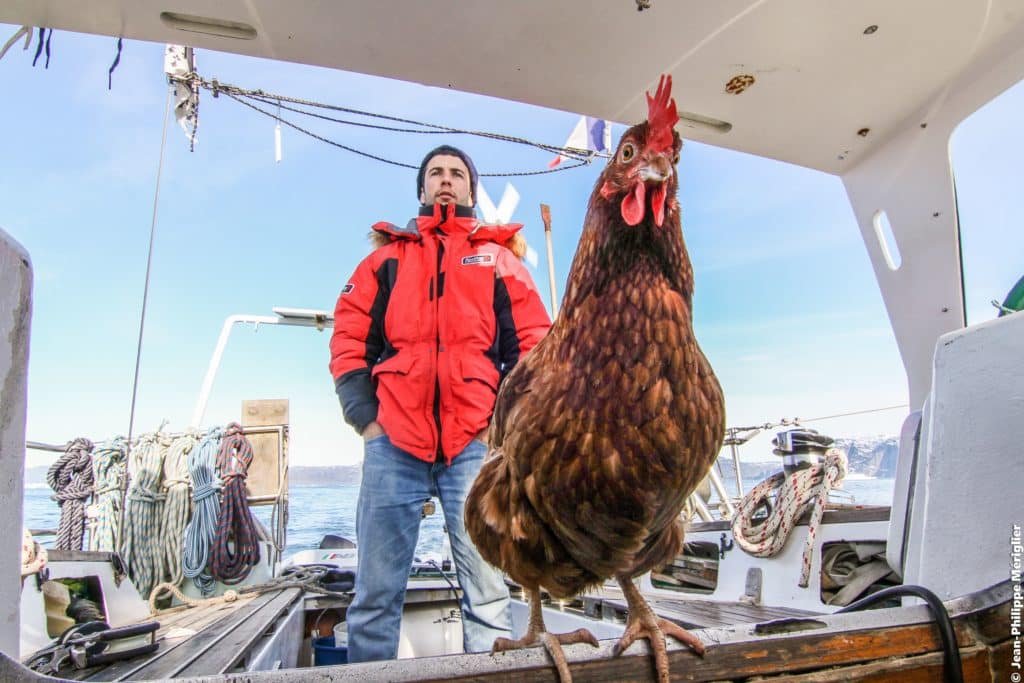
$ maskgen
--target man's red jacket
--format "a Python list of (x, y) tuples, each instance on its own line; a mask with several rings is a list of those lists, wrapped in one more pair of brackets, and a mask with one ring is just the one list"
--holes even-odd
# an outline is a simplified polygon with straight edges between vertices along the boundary
[(452, 207), (436, 205), (422, 207), (420, 215), (403, 228), (384, 222), (372, 226), (388, 240), (360, 263), (337, 300), (330, 367), (346, 420), (360, 432), (376, 418), (394, 445), (428, 462), (442, 455), (448, 463), (488, 424), (501, 378), (545, 335), (551, 323), (533, 281), (522, 264), (505, 245), (522, 225), (480, 225), (469, 207)]

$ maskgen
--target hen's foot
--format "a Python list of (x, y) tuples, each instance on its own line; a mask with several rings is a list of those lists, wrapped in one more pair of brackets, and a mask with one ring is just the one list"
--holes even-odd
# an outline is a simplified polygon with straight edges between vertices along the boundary
[(668, 683), (670, 679), (667, 652), (665, 641), (665, 635), (670, 635), (689, 647), (699, 656), (703, 656), (705, 651), (703, 643), (695, 636), (676, 624), (661, 618), (652, 618), (648, 619), (638, 618), (630, 621), (624, 634), (614, 646), (612, 652), (613, 656), (618, 656), (623, 652), (639, 638), (645, 638), (649, 641), (654, 657), (659, 683)]
[(571, 683), (572, 679), (564, 653), (561, 646), (578, 643), (588, 643), (595, 647), (599, 646), (597, 639), (590, 631), (581, 628), (569, 633), (553, 634), (542, 631), (537, 632), (530, 630), (520, 639), (497, 638), (492, 645), (492, 653), (521, 649), (542, 644), (555, 664), (558, 671), (561, 683)]
[(621, 576), (617, 578), (627, 600), (629, 611), (627, 627), (623, 635), (613, 648), (613, 656), (618, 656), (639, 638), (648, 638), (654, 657), (659, 683), (669, 683), (670, 679), (665, 635), (670, 635), (689, 647), (698, 655), (703, 657), (705, 650), (703, 643), (695, 636), (676, 624), (658, 617), (649, 606), (629, 577)]

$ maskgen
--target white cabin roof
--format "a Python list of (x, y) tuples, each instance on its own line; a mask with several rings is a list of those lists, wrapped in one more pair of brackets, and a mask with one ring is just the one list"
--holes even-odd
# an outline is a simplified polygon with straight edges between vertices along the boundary
[[(951, 79), (991, 52), (1024, 43), (1024, 5), (1015, 0), (980, 2), (861, 0), (841, 3), (816, 0), (650, 0), (650, 9), (638, 12), (636, 0), (538, 0), (461, 2), (457, 0), (343, 2), (252, 0), (8, 0), (0, 5), (0, 21), (169, 43), (342, 69), (494, 96), (631, 124), (646, 117), (644, 91), (656, 85), (660, 73), (671, 73), (679, 109), (727, 124), (716, 128), (684, 121), (684, 137), (841, 175), (909, 120), (923, 122)], [(732, 78), (752, 76), (755, 82), (738, 95), (726, 91)]]
[[(638, 0), (476, 0), (334, 2), (255, 0), (6, 0), (0, 4), (0, 22), (132, 38), (341, 69), (487, 95), (628, 123), (646, 118), (645, 94), (664, 72), (673, 75), (673, 93), (685, 119), (679, 124), (685, 138), (804, 166), (842, 177), (882, 294), (906, 371), (910, 406), (920, 407), (930, 387), (932, 358), (938, 336), (965, 325), (956, 198), (948, 149), (951, 134), (963, 119), (1024, 77), (1024, 4), (1017, 0), (859, 0), (853, 3), (806, 0), (645, 0), (650, 9), (638, 11)], [(875, 224), (882, 211), (887, 216), (902, 262), (896, 270), (889, 266)], [(741, 92), (730, 92), (729, 83), (738, 78), (749, 83)]]

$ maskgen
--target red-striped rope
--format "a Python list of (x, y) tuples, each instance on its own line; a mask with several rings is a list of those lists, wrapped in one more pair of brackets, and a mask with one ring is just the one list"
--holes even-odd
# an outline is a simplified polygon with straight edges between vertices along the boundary
[(217, 458), (217, 468), (223, 484), (220, 511), (209, 563), (210, 571), (213, 578), (226, 584), (235, 584), (243, 581), (260, 558), (258, 540), (253, 519), (246, 500), (246, 475), (253, 456), (251, 444), (242, 432), (242, 427), (236, 423), (231, 423), (226, 426)]
[[(801, 572), (798, 585), (806, 588), (809, 584), (813, 547), (830, 491), (839, 486), (848, 471), (846, 453), (832, 447), (823, 455), (819, 463), (807, 469), (799, 470), (788, 475), (782, 472), (777, 473), (753, 487), (742, 500), (732, 523), (732, 533), (737, 544), (746, 552), (756, 557), (772, 557), (781, 551), (807, 506), (813, 506), (801, 564)], [(755, 519), (755, 515), (762, 509), (766, 510), (766, 516)]]

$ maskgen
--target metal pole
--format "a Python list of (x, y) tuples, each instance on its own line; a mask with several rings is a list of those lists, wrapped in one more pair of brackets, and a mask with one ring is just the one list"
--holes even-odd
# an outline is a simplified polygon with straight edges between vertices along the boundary
[(238, 322), (250, 322), (257, 325), (261, 323), (272, 324), (280, 324), (281, 318), (277, 316), (232, 315), (225, 319), (218, 341), (208, 367), (203, 384), (193, 415), (191, 426), (195, 428), (199, 427), (206, 409), (210, 392), (229, 336), (233, 325)]
[[(275, 316), (245, 315), (232, 315), (226, 318), (209, 364), (193, 415), (191, 426), (198, 429), (203, 418), (212, 386), (231, 330), (235, 323), (253, 323), (257, 329), (260, 324), (267, 324), (304, 327), (315, 327), (319, 332), (323, 330), (325, 325), (333, 322), (333, 317), (325, 312), (302, 309), (274, 308)], [(254, 428), (246, 428), (248, 432)]]
[(549, 205), (541, 204), (540, 207), (542, 220), (544, 225), (548, 260), (548, 268), (551, 302), (552, 318), (557, 317), (558, 311), (556, 292), (555, 273), (553, 257), (553, 251), (551, 231), (551, 217)]
[(735, 509), (731, 502), (728, 494), (720, 477), (715, 469), (711, 468), (709, 471), (709, 477), (712, 485), (725, 508), (725, 516), (730, 519), (735, 515)]
[(713, 517), (710, 512), (705, 503), (698, 493), (691, 493), (690, 501), (694, 509), (695, 514), (704, 522), (708, 522), (713, 521)]
[(745, 495), (742, 484), (741, 469), (737, 444), (733, 441), (730, 445), (734, 467), (734, 472), (736, 480), (738, 498), (742, 498)]

